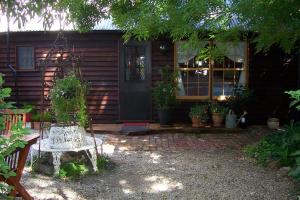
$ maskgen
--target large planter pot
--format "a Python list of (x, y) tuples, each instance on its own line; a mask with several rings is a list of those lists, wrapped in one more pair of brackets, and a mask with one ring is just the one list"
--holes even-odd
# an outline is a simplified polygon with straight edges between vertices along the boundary
[(50, 145), (49, 143), (50, 148), (57, 149), (70, 149), (79, 148), (85, 145), (86, 144), (85, 137), (85, 132), (84, 128), (77, 126), (52, 126), (50, 129), (49, 137)]
[(192, 118), (191, 116), (192, 126), (193, 127), (197, 127), (195, 128), (200, 127), (200, 121), (199, 117), (193, 116)]
[(267, 121), (268, 128), (274, 130), (279, 129), (279, 124), (280, 126), (279, 119), (277, 118), (269, 118)]
[(170, 109), (160, 109), (162, 110), (158, 110), (159, 119), (161, 127), (162, 126), (170, 126), (172, 123), (172, 110)]
[(216, 127), (221, 127), (223, 124), (224, 120), (224, 116), (220, 113), (212, 113), (212, 118), (213, 126)]
[[(32, 128), (36, 130), (40, 130), (41, 122), (32, 122)], [(45, 127), (49, 128), (51, 124), (50, 122), (44, 122), (43, 128), (44, 127), (45, 129)]]
[(226, 116), (225, 123), (225, 127), (228, 128), (236, 128), (237, 124), (237, 117), (233, 112), (229, 112)]
[(200, 117), (193, 116), (191, 119), (192, 123), (192, 127), (198, 128), (199, 127), (205, 126), (205, 123), (207, 123), (199, 118)]
[(40, 122), (32, 122), (32, 126), (34, 126), (32, 128), (36, 130), (39, 130), (40, 128)]

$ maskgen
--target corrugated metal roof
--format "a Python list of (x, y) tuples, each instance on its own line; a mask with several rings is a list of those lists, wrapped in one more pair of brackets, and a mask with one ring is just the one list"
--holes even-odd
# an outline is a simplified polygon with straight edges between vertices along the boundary
[[(17, 24), (12, 22), (11, 23), (9, 27), (11, 32), (23, 32), (38, 31), (42, 31), (46, 30), (44, 29), (42, 21), (39, 19), (35, 18), (33, 19), (32, 19), (28, 22), (23, 27), (19, 28)], [(102, 21), (95, 25), (96, 26), (92, 29), (95, 30), (121, 30), (114, 25), (111, 19), (103, 19)], [(0, 18), (0, 32), (6, 32), (7, 30), (7, 24), (6, 17), (2, 16)], [(55, 21), (49, 31), (56, 31), (60, 30), (60, 28), (59, 21)], [(67, 24), (69, 25), (65, 25), (62, 29), (68, 31), (75, 30), (74, 25), (72, 24)]]

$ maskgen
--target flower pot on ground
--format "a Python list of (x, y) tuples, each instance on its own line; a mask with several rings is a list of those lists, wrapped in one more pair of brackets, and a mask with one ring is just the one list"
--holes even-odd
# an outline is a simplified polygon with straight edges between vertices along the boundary
[(158, 114), (160, 122), (161, 127), (162, 126), (166, 126), (171, 125), (172, 121), (172, 110), (170, 109), (160, 109), (159, 111), (158, 109)]
[(218, 103), (213, 103), (211, 106), (212, 122), (214, 127), (222, 127), (224, 122), (224, 117), (227, 112), (228, 109), (220, 104)]
[(154, 102), (158, 110), (159, 119), (160, 121), (160, 125), (165, 126), (171, 125), (172, 123), (172, 112), (174, 108), (177, 104), (176, 96), (177, 82), (176, 83), (177, 77), (177, 72), (171, 72), (168, 70), (173, 70), (168, 67), (164, 67), (161, 71), (162, 80), (157, 82), (154, 88), (153, 89), (153, 96)]
[(275, 130), (279, 129), (279, 127), (280, 123), (278, 118), (273, 118), (275, 117), (272, 118), (268, 118), (267, 123), (269, 129)]
[(52, 120), (52, 116), (51, 116), (50, 112), (45, 112), (43, 117), (40, 113), (39, 114), (36, 110), (33, 114), (32, 112), (31, 118), (32, 126), (33, 129), (38, 130), (40, 129), (42, 125), (41, 126), (41, 122), (43, 122), (43, 127), (50, 127), (50, 125)]
[(209, 118), (208, 110), (208, 106), (207, 104), (203, 104), (201, 105), (197, 104), (197, 105), (192, 106), (190, 110), (189, 115), (192, 121), (192, 127), (198, 127), (202, 126), (206, 124)]

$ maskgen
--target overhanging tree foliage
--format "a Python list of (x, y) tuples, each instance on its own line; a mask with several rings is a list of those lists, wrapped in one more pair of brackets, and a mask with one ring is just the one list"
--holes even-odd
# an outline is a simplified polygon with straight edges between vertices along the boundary
[(168, 36), (175, 41), (183, 39), (189, 40), (191, 45), (196, 44), (195, 42), (204, 37), (209, 38), (215, 38), (219, 40), (238, 39), (245, 36), (245, 32), (249, 31), (256, 34), (250, 39), (256, 43), (257, 50), (267, 50), (273, 45), (278, 45), (287, 53), (299, 49), (300, 29), (300, 0), (294, 0), (205, 0), (39, 0), (35, 1), (31, 0), (24, 1), (6, 0), (2, 0), (0, 4), (1, 11), (11, 17), (21, 26), (32, 17), (38, 15), (44, 19), (44, 28), (49, 28), (62, 12), (66, 22), (73, 22), (78, 30), (83, 31), (87, 31), (93, 28), (96, 23), (107, 16), (111, 16), (115, 24), (126, 31), (125, 38), (128, 39), (132, 37), (142, 40), (146, 39), (159, 37), (161, 35)]
[(31, 18), (36, 17), (40, 17), (43, 23), (45, 30), (51, 27), (55, 20), (61, 20), (65, 23), (74, 23), (76, 29), (83, 32), (86, 31), (91, 30), (97, 22), (99, 22), (106, 14), (106, 9), (102, 6), (106, 4), (104, 4), (100, 1), (74, 0), (27, 0), (23, 1), (9, 0), (2, 0), (0, 3), (0, 9), (3, 15), (7, 16), (13, 23), (18, 23), (18, 27), (24, 26)]
[(111, 0), (109, 5), (111, 14), (115, 23), (126, 31), (126, 38), (135, 37), (139, 39), (146, 39), (163, 35), (168, 35), (175, 41), (183, 39), (189, 39), (193, 45), (202, 36), (208, 36), (208, 39), (213, 38), (220, 40), (228, 40), (239, 39), (249, 32), (255, 33), (251, 40), (256, 43), (257, 50), (267, 50), (273, 45), (279, 45), (285, 52), (289, 53), (295, 49), (299, 50), (300, 28), (300, 1), (296, 0), (281, 1), (267, 0), (205, 0), (191, 0), (187, 1), (181, 0), (160, 0), (156, 1), (148, 0), (134, 1), (126, 0), (122, 1), (116, 0)]

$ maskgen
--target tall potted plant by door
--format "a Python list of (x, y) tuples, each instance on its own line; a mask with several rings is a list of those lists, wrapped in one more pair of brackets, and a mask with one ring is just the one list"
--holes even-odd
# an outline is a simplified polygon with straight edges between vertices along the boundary
[(87, 124), (87, 113), (86, 109), (85, 96), (87, 88), (85, 84), (74, 75), (72, 74), (64, 77), (64, 78), (56, 80), (56, 81), (50, 95), (51, 99), (51, 108), (54, 113), (56, 122), (55, 126), (51, 127), (49, 136), (51, 143), (51, 148), (77, 148), (84, 145), (85, 141), (85, 133), (84, 128)]
[(172, 112), (177, 103), (178, 103), (176, 99), (177, 79), (177, 71), (175, 71), (171, 72), (169, 67), (164, 67), (161, 71), (162, 80), (157, 82), (153, 90), (153, 96), (154, 102), (158, 110), (159, 119), (161, 127), (162, 126), (167, 126), (171, 125), (172, 121)]

